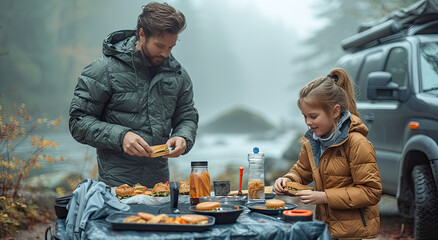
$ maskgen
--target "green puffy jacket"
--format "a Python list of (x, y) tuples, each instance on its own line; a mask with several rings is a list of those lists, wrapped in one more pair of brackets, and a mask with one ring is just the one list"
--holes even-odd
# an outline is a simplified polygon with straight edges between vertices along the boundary
[(90, 145), (96, 148), (99, 174), (99, 180), (111, 186), (140, 183), (149, 187), (153, 187), (155, 183), (169, 181), (169, 172), (167, 159), (161, 158), (151, 158), (132, 156), (124, 153), (122, 146), (124, 136), (129, 130), (138, 134), (150, 145), (164, 144), (170, 137), (179, 136), (185, 138), (187, 143), (186, 153), (192, 148), (195, 140), (198, 123), (198, 114), (193, 101), (193, 92), (191, 80), (187, 73), (172, 55), (161, 65), (153, 79), (149, 78), (148, 70), (142, 61), (141, 52), (134, 49), (137, 41), (134, 30), (125, 30), (112, 33), (103, 41), (103, 56), (84, 68), (78, 81), (71, 104), (69, 125), (71, 134), (78, 142)]

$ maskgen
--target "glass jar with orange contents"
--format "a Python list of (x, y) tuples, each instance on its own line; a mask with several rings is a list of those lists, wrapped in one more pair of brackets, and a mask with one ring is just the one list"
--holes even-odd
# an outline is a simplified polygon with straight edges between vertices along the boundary
[(189, 181), (190, 187), (190, 201), (191, 205), (195, 205), (199, 203), (199, 198), (202, 197), (206, 196), (210, 196), (210, 192), (211, 188), (210, 183), (210, 176), (208, 172), (208, 162), (206, 161), (192, 161), (191, 164), (191, 172)]

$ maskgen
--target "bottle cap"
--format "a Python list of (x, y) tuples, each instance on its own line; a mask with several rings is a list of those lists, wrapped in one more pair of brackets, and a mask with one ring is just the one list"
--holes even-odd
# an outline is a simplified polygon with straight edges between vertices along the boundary
[(206, 161), (192, 161), (191, 164), (191, 166), (208, 166), (208, 162)]
[(253, 151), (254, 154), (258, 154), (259, 152), (259, 148), (258, 147), (254, 147), (253, 150)]

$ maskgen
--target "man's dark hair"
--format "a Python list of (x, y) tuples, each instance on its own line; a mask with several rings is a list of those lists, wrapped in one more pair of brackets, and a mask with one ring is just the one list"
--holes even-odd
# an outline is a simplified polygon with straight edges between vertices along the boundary
[(143, 11), (138, 17), (137, 25), (137, 29), (136, 33), (138, 38), (138, 32), (141, 27), (144, 32), (146, 37), (161, 35), (165, 33), (178, 34), (185, 29), (186, 26), (185, 17), (182, 13), (166, 3), (152, 2), (143, 7)]

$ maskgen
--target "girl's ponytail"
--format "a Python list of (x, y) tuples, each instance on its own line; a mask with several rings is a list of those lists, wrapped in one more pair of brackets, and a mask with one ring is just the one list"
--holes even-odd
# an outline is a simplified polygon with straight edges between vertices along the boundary
[(344, 89), (347, 95), (348, 109), (351, 113), (359, 117), (360, 117), (359, 113), (358, 113), (354, 94), (354, 90), (353, 83), (347, 72), (343, 69), (339, 68), (332, 69), (329, 76), (335, 79), (336, 84), (343, 89)]

